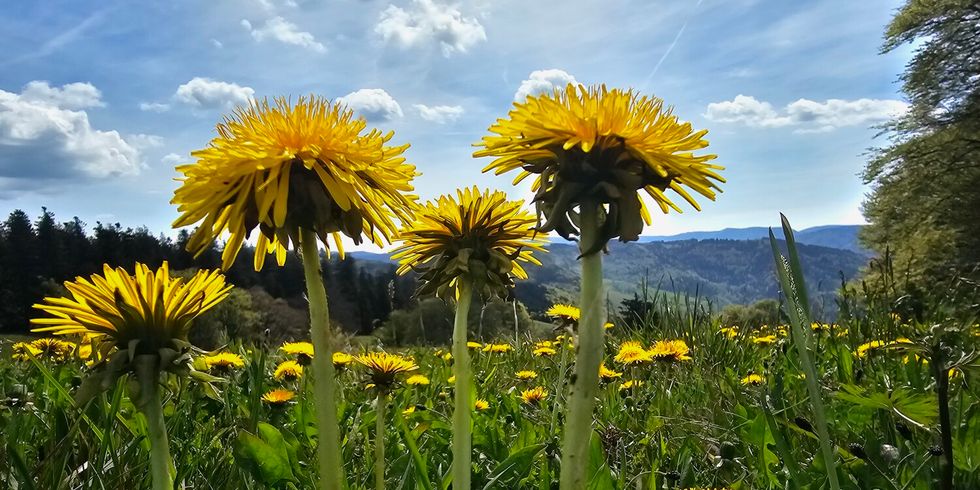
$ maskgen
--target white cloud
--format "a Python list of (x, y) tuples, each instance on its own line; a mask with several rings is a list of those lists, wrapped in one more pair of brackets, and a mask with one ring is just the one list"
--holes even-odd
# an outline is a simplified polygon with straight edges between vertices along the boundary
[(418, 46), (438, 42), (444, 56), (448, 57), (456, 52), (463, 53), (476, 44), (487, 40), (485, 29), (476, 18), (464, 17), (456, 6), (440, 4), (433, 0), (413, 0), (411, 6), (407, 10), (391, 4), (382, 12), (375, 30), (387, 42), (393, 42), (403, 48)]
[(395, 99), (382, 89), (361, 89), (338, 98), (338, 101), (343, 103), (364, 117), (367, 121), (386, 121), (403, 115), (402, 109)]
[(72, 83), (57, 87), (51, 87), (47, 81), (31, 81), (25, 86), (20, 95), (22, 100), (34, 103), (44, 104), (71, 110), (106, 106), (101, 100), (101, 92), (95, 87), (89, 83)]
[(164, 140), (161, 136), (148, 134), (141, 134), (126, 135), (124, 138), (129, 144), (141, 151), (152, 148), (163, 146)]
[(178, 164), (185, 160), (183, 157), (175, 153), (170, 153), (161, 158), (161, 163), (169, 166), (173, 166)]
[(463, 106), (452, 106), (441, 105), (433, 106), (429, 106), (422, 104), (415, 104), (414, 108), (418, 110), (419, 114), (422, 119), (440, 124), (456, 121), (464, 112)]
[(326, 53), (326, 47), (321, 43), (317, 41), (311, 33), (299, 30), (298, 26), (286, 20), (281, 15), (267, 20), (262, 27), (256, 28), (247, 20), (243, 19), (240, 24), (250, 31), (251, 36), (257, 41), (261, 42), (267, 39), (275, 40), (287, 44), (299, 46), (309, 49), (315, 52), (322, 53)]
[(200, 109), (230, 109), (237, 105), (245, 105), (254, 97), (254, 90), (249, 87), (227, 82), (219, 81), (204, 77), (196, 77), (186, 83), (179, 86), (174, 96), (177, 101)]
[(216, 39), (212, 38), (210, 41), (212, 45), (213, 46), (218, 49), (222, 49), (224, 46), (222, 42)]
[(543, 93), (550, 93), (556, 88), (562, 88), (569, 84), (578, 84), (579, 82), (570, 74), (563, 70), (557, 69), (546, 69), (531, 72), (528, 79), (523, 80), (515, 94), (514, 100), (518, 102), (523, 102), (530, 95), (535, 95)]
[(904, 114), (908, 109), (908, 104), (898, 100), (870, 99), (865, 98), (854, 100), (831, 99), (821, 102), (801, 98), (777, 111), (770, 103), (758, 100), (753, 97), (739, 94), (732, 100), (708, 104), (704, 117), (711, 120), (724, 123), (738, 123), (753, 127), (796, 127), (798, 132), (821, 132), (849, 126), (866, 126), (883, 122)]
[(92, 128), (87, 112), (78, 109), (103, 106), (98, 89), (89, 84), (70, 84), (59, 87), (51, 87), (45, 82), (30, 82), (20, 94), (0, 90), (0, 151), (6, 163), (0, 167), (0, 185), (18, 190), (39, 189), (54, 181), (83, 178), (102, 178), (121, 175), (136, 175), (143, 167), (139, 145), (152, 143), (156, 137), (148, 135), (136, 135), (126, 139), (115, 130), (106, 131)]
[(163, 112), (169, 111), (171, 105), (167, 104), (154, 102), (141, 102), (139, 105), (140, 110), (143, 111), (162, 113)]

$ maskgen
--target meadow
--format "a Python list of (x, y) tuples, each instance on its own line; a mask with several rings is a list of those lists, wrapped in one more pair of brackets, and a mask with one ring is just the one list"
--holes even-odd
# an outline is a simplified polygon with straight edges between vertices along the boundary
[[(823, 488), (827, 479), (808, 400), (805, 375), (786, 324), (750, 328), (721, 324), (698, 299), (655, 293), (645, 318), (613, 318), (606, 331), (601, 382), (590, 448), (588, 489), (672, 488)], [(948, 398), (937, 399), (937, 377), (925, 349), (943, 327), (942, 341), (967, 354), (979, 347), (980, 331), (974, 324), (936, 326), (925, 319), (904, 318), (884, 306), (894, 303), (852, 291), (842, 296), (838, 322), (810, 324), (815, 364), (842, 488), (934, 489), (944, 460), (939, 403), (949, 408), (956, 488), (979, 488), (980, 470), (980, 398), (970, 366), (962, 365), (949, 371)], [(310, 344), (272, 345), (253, 339), (194, 357), (195, 368), (221, 379), (203, 384), (173, 375), (166, 376), (163, 405), (178, 482), (195, 489), (313, 488), (317, 428), (308, 365)], [(0, 487), (15, 489), (91, 489), (150, 488), (147, 425), (130, 396), (126, 377), (82, 406), (73, 402), (93, 351), (69, 342), (60, 348), (41, 340), (27, 357), (22, 342), (12, 354), (12, 343), (31, 339), (4, 340), (0, 365)], [(474, 371), (472, 488), (557, 488), (560, 441), (574, 354), (570, 344), (577, 314), (573, 306), (553, 309), (554, 325), (536, 334), (469, 345)], [(418, 368), (398, 375), (381, 398), (371, 371), (354, 358), (379, 348), (346, 345), (334, 358), (340, 392), (338, 404), (344, 466), (350, 489), (373, 487), (376, 433), (384, 439), (385, 489), (442, 489), (450, 487), (453, 362), (447, 347), (423, 346), (393, 350)], [(378, 399), (385, 409), (379, 422)]]

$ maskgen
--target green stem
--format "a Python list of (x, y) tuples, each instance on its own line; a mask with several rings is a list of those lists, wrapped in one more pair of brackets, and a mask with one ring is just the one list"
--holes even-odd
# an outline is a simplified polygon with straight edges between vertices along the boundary
[(939, 461), (940, 489), (945, 490), (951, 490), (953, 486), (954, 467), (953, 462), (952, 427), (949, 406), (949, 370), (941, 345), (937, 344), (933, 349), (932, 364), (936, 381), (940, 427), (940, 443), (943, 453)]
[[(598, 371), (604, 349), (603, 339), (605, 314), (602, 290), (602, 270), (601, 255), (597, 252), (582, 256), (581, 289), (579, 331), (574, 377), (570, 384), (569, 408), (564, 433), (560, 479), (560, 490), (580, 490), (586, 487), (586, 469), (588, 465), (588, 449), (592, 431), (593, 412), (598, 389)], [(589, 250), (598, 239), (599, 217), (599, 203), (584, 202), (580, 206), (581, 239), (580, 250)]]
[(572, 331), (564, 331), (566, 337), (556, 343), (560, 351), (560, 359), (557, 379), (555, 380), (554, 395), (554, 399), (551, 418), (551, 434), (557, 434), (557, 419), (559, 411), (562, 407), (562, 401), (564, 398), (564, 387), (566, 382), (568, 349), (567, 342), (567, 336), (572, 336)]
[(136, 358), (136, 372), (140, 388), (140, 394), (139, 407), (146, 418), (150, 445), (150, 460), (152, 483), (153, 490), (173, 490), (174, 484), (174, 471), (170, 452), (168, 436), (163, 413), (162, 401), (160, 395), (158, 357), (153, 355), (141, 355)]
[(343, 470), (337, 413), (335, 369), (332, 362), (333, 344), (333, 337), (329, 321), (329, 314), (326, 291), (322, 279), (319, 251), (315, 232), (305, 229), (300, 229), (300, 241), (311, 321), (311, 339), (314, 346), (314, 357), (312, 361), (312, 370), (316, 382), (313, 388), (319, 439), (317, 449), (320, 483), (320, 488), (327, 490), (340, 490), (343, 486)]
[(472, 285), (469, 279), (461, 276), (457, 284), (457, 298), (453, 335), (452, 351), (456, 379), (454, 394), (454, 408), (452, 424), (452, 446), (453, 458), (452, 462), (453, 488), (469, 489), (471, 480), (471, 399), (472, 381), (471, 362), (467, 345), (467, 321), (472, 299)]
[(386, 393), (379, 389), (376, 401), (376, 417), (375, 440), (375, 463), (374, 467), (375, 477), (375, 486), (376, 490), (385, 490), (385, 481), (384, 477), (385, 469), (385, 447), (384, 443), (385, 429), (384, 422), (387, 399)]

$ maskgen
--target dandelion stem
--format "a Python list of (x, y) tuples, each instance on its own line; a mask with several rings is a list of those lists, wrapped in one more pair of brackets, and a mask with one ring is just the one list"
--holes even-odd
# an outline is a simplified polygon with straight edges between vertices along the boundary
[[(600, 252), (593, 252), (582, 257), (581, 289), (579, 331), (574, 377), (570, 384), (569, 408), (562, 449), (562, 460), (559, 486), (563, 490), (578, 490), (586, 487), (586, 469), (588, 465), (588, 447), (592, 432), (593, 411), (598, 388), (598, 372), (603, 350), (603, 327), (605, 316), (602, 288), (602, 266)], [(581, 251), (590, 250), (599, 238), (599, 203), (585, 201), (580, 204)]]
[(159, 357), (154, 355), (141, 355), (136, 358), (136, 372), (140, 387), (140, 395), (139, 406), (147, 420), (147, 426), (150, 444), (150, 460), (152, 484), (153, 490), (172, 490), (174, 486), (174, 474), (163, 410), (159, 382)]
[(385, 445), (384, 443), (385, 429), (384, 421), (387, 401), (387, 396), (385, 390), (379, 389), (376, 401), (376, 416), (375, 439), (375, 463), (374, 467), (375, 477), (375, 486), (376, 490), (385, 490), (385, 481), (384, 477), (385, 469)]
[(453, 488), (466, 489), (470, 488), (471, 472), (471, 390), (472, 382), (471, 363), (467, 343), (467, 321), (472, 299), (472, 285), (468, 278), (460, 277), (457, 284), (457, 297), (453, 336), (452, 352), (456, 379), (455, 383), (454, 400), (452, 448), (453, 454), (452, 466), (453, 478)]
[(321, 273), (320, 258), (316, 235), (312, 230), (301, 229), (300, 241), (311, 321), (311, 336), (315, 354), (312, 361), (313, 374), (315, 378), (313, 391), (316, 410), (317, 425), (319, 430), (317, 451), (320, 482), (319, 488), (326, 490), (341, 490), (343, 480), (343, 471), (337, 414), (335, 369), (332, 363), (333, 343), (333, 336), (330, 325), (327, 297)]

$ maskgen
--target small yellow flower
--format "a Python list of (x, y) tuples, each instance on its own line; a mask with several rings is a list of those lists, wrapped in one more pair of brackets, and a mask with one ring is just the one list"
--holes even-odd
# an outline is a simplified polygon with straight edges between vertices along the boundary
[(35, 347), (31, 343), (23, 342), (18, 342), (12, 345), (12, 359), (14, 360), (27, 362), (33, 357), (37, 357), (41, 354), (41, 350)]
[(561, 320), (568, 323), (573, 323), (578, 321), (581, 313), (580, 309), (576, 306), (558, 303), (550, 307), (545, 313), (549, 316)]
[(483, 347), (483, 345), (478, 342), (472, 341), (468, 341), (466, 344), (469, 349), (479, 349)]
[(609, 330), (613, 328), (614, 328), (614, 324), (610, 322), (606, 322), (603, 327), (604, 327), (605, 330)]
[(296, 361), (288, 360), (280, 363), (276, 368), (273, 375), (276, 380), (281, 381), (292, 381), (300, 378), (303, 374), (303, 366)]
[(419, 385), (430, 385), (430, 380), (425, 376), (420, 374), (416, 374), (411, 376), (406, 379), (406, 384), (414, 386)]
[(758, 386), (764, 384), (765, 380), (761, 375), (755, 374), (750, 374), (742, 379), (741, 382), (742, 385), (747, 385)]
[(31, 346), (38, 351), (37, 357), (55, 362), (66, 362), (71, 355), (74, 347), (71, 343), (57, 339), (51, 338), (41, 338), (31, 342)]
[(344, 352), (334, 352), (332, 355), (332, 362), (335, 368), (339, 370), (339, 369), (344, 368), (354, 361), (354, 357)]
[(521, 380), (529, 380), (534, 379), (538, 377), (538, 373), (532, 370), (522, 370), (515, 373), (516, 377)]
[(684, 340), (679, 340), (661, 341), (657, 341), (648, 352), (652, 359), (660, 361), (667, 361), (671, 362), (688, 361), (692, 359), (689, 355), (690, 349)]
[(244, 367), (244, 361), (240, 355), (228, 352), (222, 352), (217, 354), (206, 356), (204, 359), (204, 363), (208, 370), (228, 371)]
[(877, 350), (887, 345), (885, 341), (879, 340), (873, 340), (859, 345), (855, 351), (855, 356), (859, 358), (863, 358), (867, 356), (870, 352)]
[(418, 366), (411, 360), (402, 356), (385, 352), (371, 352), (359, 356), (355, 359), (358, 363), (367, 368), (373, 381), (380, 389), (385, 390), (391, 387), (399, 374), (407, 373), (417, 370)]
[(538, 406), (548, 396), (548, 392), (541, 386), (538, 386), (521, 392), (520, 398), (525, 404)]
[(628, 365), (638, 364), (651, 361), (652, 357), (649, 351), (643, 348), (641, 344), (637, 341), (627, 341), (622, 343), (617, 354), (614, 358), (615, 361), (621, 364)]
[(599, 375), (601, 380), (609, 381), (610, 380), (621, 377), (622, 373), (607, 368), (604, 363), (600, 363), (599, 371)]
[(512, 351), (514, 349), (508, 344), (487, 344), (482, 348), (483, 352), (500, 353), (504, 353)]
[(755, 345), (767, 346), (771, 345), (775, 343), (777, 339), (776, 335), (770, 335), (760, 336), (754, 336), (750, 337), (751, 343)]
[(619, 389), (620, 392), (627, 392), (631, 391), (635, 388), (639, 388), (645, 384), (642, 380), (629, 380), (620, 384)]
[(311, 342), (288, 342), (283, 344), (280, 348), (287, 355), (296, 357), (296, 360), (302, 365), (309, 365), (309, 364), (314, 356), (314, 348)]
[(411, 405), (402, 411), (402, 414), (407, 416), (412, 414), (415, 413), (416, 409), (415, 405)]
[(284, 389), (276, 389), (266, 392), (261, 398), (262, 401), (274, 407), (280, 407), (292, 401), (295, 397), (295, 393), (292, 391)]
[(739, 326), (732, 326), (730, 327), (724, 327), (719, 330), (719, 333), (730, 339), (736, 338), (739, 334)]
[(488, 408), (489, 408), (489, 404), (486, 400), (482, 399), (477, 399), (475, 402), (474, 406), (475, 410), (480, 411), (484, 410)]
[(556, 349), (549, 347), (537, 347), (532, 351), (533, 355), (540, 357), (551, 356), (556, 354)]
[(456, 380), (456, 376), (454, 375), (447, 378), (447, 383), (450, 384), (455, 384)]
[(452, 360), (453, 358), (452, 354), (448, 352), (441, 356), (443, 360), (443, 361), (448, 362)]

